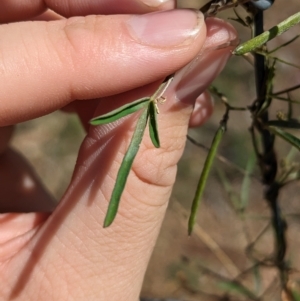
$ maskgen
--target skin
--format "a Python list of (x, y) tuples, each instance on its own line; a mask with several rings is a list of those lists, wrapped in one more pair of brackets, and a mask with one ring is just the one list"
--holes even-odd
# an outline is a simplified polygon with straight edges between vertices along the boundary
[[(176, 167), (184, 148), (188, 125), (199, 126), (208, 118), (212, 110), (212, 100), (207, 93), (200, 96), (193, 112), (194, 103), (175, 101), (176, 90), (168, 92), (168, 101), (160, 107), (159, 123), (162, 147), (155, 151), (146, 134), (133, 166), (116, 220), (110, 228), (103, 229), (102, 225), (108, 202), (120, 163), (129, 142), (137, 115), (113, 125), (89, 128), (88, 120), (124, 103), (152, 93), (164, 77), (183, 67), (195, 57), (206, 41), (207, 28), (203, 26), (193, 43), (165, 48), (142, 47), (139, 43), (133, 43), (122, 30), (122, 24), (129, 18), (128, 13), (137, 14), (174, 7), (172, 0), (159, 7), (147, 6), (136, 0), (104, 0), (100, 1), (82, 0), (41, 1), (37, 0), (8, 0), (1, 4), (0, 22), (7, 23), (0, 26), (0, 100), (0, 175), (2, 212), (7, 212), (0, 215), (0, 300), (138, 300), (144, 274), (161, 225), (176, 176)], [(13, 133), (13, 125), (19, 122), (32, 119), (63, 108), (77, 113), (88, 133), (82, 144), (71, 183), (56, 209), (52, 197), (45, 190), (41, 182), (28, 162), (9, 147), (9, 141)], [(81, 28), (85, 26), (85, 35), (75, 35), (72, 46), (65, 32), (67, 22), (74, 22)], [(211, 49), (226, 40), (219, 25), (209, 32)], [(207, 67), (226, 53), (226, 61), (232, 48), (227, 46), (222, 52), (212, 50), (205, 60)], [(204, 79), (203, 90), (220, 71), (217, 67), (214, 73), (202, 69)], [(122, 62), (127, 68), (120, 68), (119, 57), (121, 46), (124, 54)], [(74, 51), (74, 45), (85, 45), (85, 51)], [(110, 17), (87, 16), (91, 14), (117, 14)], [(31, 187), (24, 185), (24, 176), (31, 180)], [(36, 20), (32, 22), (9, 23), (29, 19)], [(211, 19), (209, 29), (218, 22)], [(109, 60), (104, 54), (107, 48), (110, 52)], [(47, 20), (47, 23), (38, 23), (37, 20)], [(73, 20), (71, 16), (84, 16)], [(231, 39), (235, 38), (231, 27)], [(115, 83), (111, 78), (119, 78)]]

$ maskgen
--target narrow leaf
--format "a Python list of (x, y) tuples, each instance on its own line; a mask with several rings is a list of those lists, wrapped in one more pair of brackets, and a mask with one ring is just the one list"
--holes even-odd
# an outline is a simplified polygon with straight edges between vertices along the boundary
[(158, 130), (157, 121), (157, 113), (155, 105), (156, 104), (152, 101), (150, 101), (149, 106), (149, 127), (150, 137), (153, 144), (156, 148), (158, 148), (160, 147), (160, 143)]
[(150, 98), (146, 97), (145, 97), (120, 107), (106, 114), (98, 116), (90, 120), (90, 124), (95, 125), (100, 125), (109, 123), (117, 120), (125, 116), (133, 113), (137, 111), (142, 108), (146, 107), (148, 103)]
[(269, 30), (244, 43), (243, 43), (236, 48), (233, 52), (233, 54), (238, 55), (242, 55), (255, 50), (260, 47), (267, 42), (280, 35), (292, 27), (300, 22), (300, 12), (297, 12), (297, 13), (291, 16), (285, 20), (273, 27)]
[(300, 149), (300, 139), (293, 135), (280, 129), (277, 127), (269, 126), (268, 128), (271, 132), (280, 137), (286, 141), (290, 144), (297, 148), (299, 151)]
[(201, 200), (202, 196), (207, 180), (210, 171), (215, 157), (217, 152), (217, 150), (222, 138), (225, 131), (225, 127), (224, 125), (220, 125), (214, 137), (211, 147), (209, 151), (198, 183), (196, 192), (193, 201), (192, 205), (191, 212), (188, 223), (188, 231), (189, 235), (191, 235), (194, 225), (196, 222), (196, 217), (197, 213)]
[(299, 129), (300, 129), (300, 123), (296, 120), (292, 119), (290, 120), (272, 120), (267, 122), (266, 125), (268, 126), (272, 126), (284, 128)]
[(222, 281), (217, 285), (228, 292), (235, 292), (241, 295), (249, 298), (252, 300), (257, 300), (258, 298), (249, 290), (241, 284), (237, 282)]
[(111, 225), (117, 213), (121, 197), (124, 190), (125, 186), (132, 164), (140, 146), (143, 136), (147, 124), (148, 116), (148, 110), (146, 107), (139, 118), (128, 149), (124, 157), (117, 175), (116, 182), (112, 194), (106, 215), (104, 223), (104, 227), (107, 227)]

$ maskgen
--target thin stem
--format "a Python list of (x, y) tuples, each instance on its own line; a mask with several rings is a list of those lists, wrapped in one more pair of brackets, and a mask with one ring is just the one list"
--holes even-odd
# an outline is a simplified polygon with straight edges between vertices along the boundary
[[(219, 161), (233, 168), (239, 172), (244, 175), (247, 174), (247, 171), (236, 164), (229, 160), (225, 157), (221, 155), (217, 154), (216, 157)], [(194, 139), (188, 135), (187, 136), (187, 140), (188, 140), (193, 144), (209, 152), (210, 148), (199, 142)], [(260, 181), (260, 179), (253, 174), (249, 174), (251, 175), (249, 176), (258, 181)]]
[(300, 84), (293, 86), (289, 88), (275, 92), (272, 93), (272, 96), (276, 96), (278, 95), (287, 93), (295, 90), (300, 88)]
[[(285, 265), (284, 261), (286, 250), (286, 239), (285, 234), (286, 224), (282, 217), (280, 208), (278, 202), (278, 196), (280, 185), (276, 182), (277, 166), (278, 165), (274, 147), (275, 136), (264, 126), (269, 120), (268, 108), (270, 105), (272, 100), (269, 95), (272, 89), (272, 83), (274, 68), (274, 64), (269, 66), (265, 56), (257, 53), (255, 53), (255, 70), (256, 84), (257, 100), (253, 108), (253, 116), (254, 118), (253, 125), (258, 131), (261, 138), (263, 149), (261, 155), (258, 156), (259, 161), (264, 184), (266, 185), (265, 198), (268, 203), (272, 213), (272, 223), (275, 234), (276, 245), (275, 258), (275, 263), (279, 271), (283, 287), (285, 284), (283, 281), (285, 273)], [(261, 35), (263, 31), (263, 14), (260, 10), (254, 17), (255, 31), (255, 36)], [(258, 152), (256, 145), (256, 152)]]

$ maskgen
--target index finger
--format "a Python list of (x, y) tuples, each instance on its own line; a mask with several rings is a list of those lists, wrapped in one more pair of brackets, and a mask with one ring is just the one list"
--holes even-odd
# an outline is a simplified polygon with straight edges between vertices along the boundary
[(47, 9), (50, 9), (61, 15), (66, 17), (77, 16), (84, 16), (92, 14), (138, 14), (161, 10), (166, 10), (175, 8), (176, 0), (97, 0), (63, 0), (59, 1), (53, 0), (26, 0), (22, 1), (18, 0), (5, 0), (1, 2), (0, 19), (0, 23), (22, 20), (32, 18), (42, 13)]

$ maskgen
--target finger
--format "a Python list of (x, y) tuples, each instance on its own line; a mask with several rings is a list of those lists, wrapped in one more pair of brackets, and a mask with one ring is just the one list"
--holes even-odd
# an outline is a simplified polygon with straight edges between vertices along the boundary
[(42, 13), (47, 9), (46, 5), (44, 1), (38, 0), (24, 0), (26, 1), (18, 0), (5, 0), (1, 2), (0, 19), (0, 23), (6, 23), (6, 22), (22, 20), (36, 16)]
[(196, 99), (196, 101), (189, 122), (189, 127), (198, 127), (202, 125), (208, 120), (211, 115), (213, 111), (213, 98), (210, 93), (207, 91), (203, 93)]
[(62, 20), (65, 18), (60, 15), (49, 9), (46, 10), (46, 11), (36, 16), (30, 18), (31, 21), (49, 21)]
[(138, 14), (150, 12), (158, 10), (167, 10), (174, 9), (176, 5), (176, 1), (174, 0), (111, 0), (102, 0), (98, 1), (90, 0), (75, 0), (77, 1), (67, 0), (61, 1), (58, 6), (56, 0), (45, 0), (48, 7), (54, 10), (60, 14), (66, 17), (75, 16), (85, 16), (91, 14)]
[(0, 40), (5, 41), (1, 48), (0, 65), (1, 83), (0, 96), (1, 100), (0, 107), (1, 116), (0, 126), (12, 124), (49, 113), (62, 107), (76, 99), (92, 99), (120, 93), (149, 83), (164, 77), (183, 66), (193, 58), (203, 44), (206, 31), (202, 15), (189, 10), (175, 10), (138, 16), (134, 15), (130, 16), (124, 15), (104, 17), (98, 16), (83, 17), (46, 23), (42, 22), (24, 23), (16, 23), (0, 26)]
[(26, 214), (10, 213), (2, 213), (0, 216), (0, 261), (5, 262), (15, 254), (28, 243), (32, 237), (35, 233), (37, 228), (46, 220), (49, 215), (48, 213), (30, 213)]
[(7, 150), (0, 155), (0, 177), (1, 189), (0, 208), (0, 212), (29, 212), (33, 211), (44, 212), (49, 212), (53, 211), (57, 203), (44, 186), (32, 167), (28, 163), (18, 152), (8, 148)]
[[(188, 96), (202, 93), (222, 68), (229, 57), (233, 47), (207, 50), (197, 57), (196, 64), (192, 64), (192, 68), (186, 69), (181, 79), (175, 76), (173, 90), (167, 91), (167, 101), (161, 108), (158, 122), (162, 147), (154, 150), (147, 132), (128, 178), (117, 217), (110, 228), (104, 230), (102, 226), (107, 206), (121, 161), (127, 148), (134, 126), (135, 116), (110, 125), (91, 128), (88, 136), (81, 148), (75, 172), (70, 186), (59, 206), (27, 247), (31, 252), (23, 250), (8, 263), (5, 268), (14, 267), (12, 278), (16, 280), (13, 297), (23, 298), (25, 284), (27, 296), (42, 291), (44, 295), (48, 288), (53, 292), (52, 287), (65, 287), (70, 299), (77, 298), (104, 300), (137, 300), (145, 270), (161, 224), (176, 174), (176, 165), (182, 153), (185, 143), (188, 124), (195, 99), (188, 101)], [(216, 46), (235, 38), (235, 33), (231, 27), (218, 20), (210, 21), (208, 32), (209, 36), (207, 45)], [(146, 89), (138, 89), (121, 94), (125, 101), (153, 92), (153, 88), (150, 84)], [(193, 85), (186, 90), (181, 86), (196, 70), (202, 73), (197, 78), (199, 82), (200, 90)], [(54, 300), (63, 300), (65, 296), (63, 290), (55, 290)], [(39, 269), (47, 273), (45, 282), (41, 282)], [(120, 101), (119, 97), (107, 97), (106, 102)], [(35, 288), (36, 283), (40, 283), (39, 290)], [(57, 269), (57, 265), (67, 268)]]
[(41, 14), (48, 8), (65, 17), (78, 16), (86, 16), (92, 14), (137, 14), (150, 12), (158, 10), (167, 10), (175, 8), (175, 0), (102, 0), (98, 1), (92, 0), (63, 0), (59, 1), (53, 0), (5, 0), (1, 2), (0, 19), (0, 23), (3, 23), (12, 21), (23, 20), (35, 17)]
[(0, 127), (0, 157), (7, 148), (8, 146), (8, 144), (12, 136), (14, 128), (13, 126), (8, 126), (6, 127)]

